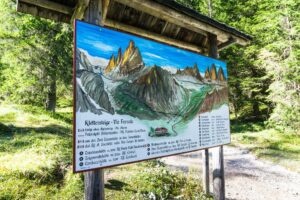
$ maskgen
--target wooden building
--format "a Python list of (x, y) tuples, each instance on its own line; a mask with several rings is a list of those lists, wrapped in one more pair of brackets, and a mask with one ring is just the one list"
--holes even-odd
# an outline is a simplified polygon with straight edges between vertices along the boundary
[(218, 51), (234, 43), (245, 45), (251, 40), (250, 36), (235, 29), (225, 24), (221, 23), (173, 1), (174, 0), (104, 0), (100, 1), (84, 0), (19, 0), (17, 7), (18, 11), (53, 20), (69, 23), (75, 18), (80, 19), (84, 19), (88, 18), (86, 11), (89, 5), (93, 3), (93, 7), (97, 8), (94, 15), (95, 23), (127, 32), (132, 33), (161, 42), (167, 43), (185, 49), (204, 54), (208, 54), (208, 35), (212, 34), (217, 36)]

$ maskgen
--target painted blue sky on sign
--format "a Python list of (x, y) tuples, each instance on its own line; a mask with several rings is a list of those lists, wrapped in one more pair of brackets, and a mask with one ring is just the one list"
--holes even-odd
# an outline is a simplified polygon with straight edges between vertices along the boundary
[(121, 47), (123, 53), (128, 45), (130, 40), (134, 41), (136, 46), (140, 49), (142, 56), (144, 62), (146, 66), (152, 66), (155, 64), (159, 66), (179, 68), (182, 69), (188, 66), (192, 66), (197, 63), (200, 72), (203, 74), (208, 66), (215, 64), (217, 68), (223, 67), (224, 75), (227, 77), (226, 63), (204, 56), (195, 53), (170, 46), (149, 40), (129, 34), (120, 32), (97, 26), (81, 22), (82, 21), (76, 21), (76, 41), (77, 47), (86, 50), (92, 56), (108, 59), (110, 58), (112, 54), (118, 55), (117, 54), (119, 47)]

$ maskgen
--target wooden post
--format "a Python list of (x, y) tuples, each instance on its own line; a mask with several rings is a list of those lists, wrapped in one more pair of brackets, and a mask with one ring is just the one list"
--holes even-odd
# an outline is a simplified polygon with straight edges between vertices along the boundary
[[(101, 170), (96, 170), (84, 173), (85, 191), (85, 200), (103, 200), (105, 199), (104, 190), (104, 170), (100, 169)], [(84, 21), (94, 24), (99, 25), (101, 21), (102, 1), (103, 0), (89, 0), (89, 5), (86, 10), (84, 16)]]
[[(225, 200), (225, 188), (224, 169), (224, 165), (223, 150), (223, 146), (221, 146), (214, 149), (212, 158), (213, 158), (212, 162), (213, 166), (213, 187), (214, 199), (217, 200)], [(209, 56), (213, 58), (218, 58), (217, 35), (209, 34), (208, 38), (209, 44), (209, 49), (208, 47), (209, 52)]]
[(221, 147), (216, 147), (213, 151), (213, 187), (214, 199), (217, 200), (225, 200), (225, 188), (224, 169), (224, 165), (223, 150), (223, 146), (219, 146)]
[(208, 53), (209, 57), (216, 58), (218, 58), (218, 51), (217, 36), (213, 34), (208, 34)]
[(85, 200), (103, 200), (105, 199), (104, 190), (104, 170), (96, 170), (94, 171), (87, 172), (84, 174), (85, 192)]
[(85, 21), (92, 24), (99, 25), (100, 25), (102, 18), (101, 19), (102, 5), (102, 0), (89, 0), (89, 5), (86, 10), (84, 16), (84, 21)]
[(204, 149), (202, 152), (202, 157), (203, 173), (202, 179), (203, 183), (203, 188), (206, 195), (209, 195), (210, 194), (209, 183), (209, 151), (208, 149)]

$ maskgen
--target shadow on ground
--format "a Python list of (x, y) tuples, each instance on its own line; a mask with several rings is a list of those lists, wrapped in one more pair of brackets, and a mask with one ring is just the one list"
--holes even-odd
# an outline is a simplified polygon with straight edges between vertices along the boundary
[(109, 182), (105, 184), (105, 188), (113, 190), (117, 190), (120, 191), (124, 189), (122, 188), (128, 185), (128, 184), (118, 180), (114, 179), (111, 179), (106, 182)]

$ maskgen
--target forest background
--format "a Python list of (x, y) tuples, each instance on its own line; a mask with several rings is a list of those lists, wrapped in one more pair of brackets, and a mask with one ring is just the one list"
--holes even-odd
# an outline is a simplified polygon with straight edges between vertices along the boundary
[[(220, 59), (227, 61), (229, 78), (231, 111), (235, 120), (251, 121), (265, 121), (271, 126), (277, 127), (284, 131), (293, 131), (299, 133), (300, 125), (300, 15), (300, 3), (295, 0), (282, 1), (278, 0), (253, 0), (249, 1), (221, 0), (177, 0), (181, 3), (219, 21), (232, 26), (253, 36), (253, 41), (246, 47), (232, 46), (220, 52)], [(37, 18), (27, 15), (15, 12), (15, 2), (11, 0), (1, 0), (0, 17), (0, 97), (1, 101), (8, 101), (20, 104), (31, 104), (43, 107), (47, 110), (55, 112), (56, 106), (72, 106), (72, 28), (70, 24), (57, 23), (47, 20)]]

